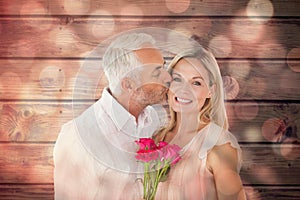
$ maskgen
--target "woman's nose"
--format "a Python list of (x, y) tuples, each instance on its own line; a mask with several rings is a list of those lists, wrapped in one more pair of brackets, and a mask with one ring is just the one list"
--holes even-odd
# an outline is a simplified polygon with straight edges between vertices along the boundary
[(182, 81), (178, 83), (177, 82), (176, 86), (178, 89), (187, 91), (191, 89), (189, 83), (185, 81)]

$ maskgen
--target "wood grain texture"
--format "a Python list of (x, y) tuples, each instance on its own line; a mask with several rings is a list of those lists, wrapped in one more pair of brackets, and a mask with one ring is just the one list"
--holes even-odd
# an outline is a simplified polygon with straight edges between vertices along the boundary
[[(55, 141), (62, 125), (73, 118), (77, 116), (90, 106), (94, 102), (66, 102), (62, 103), (56, 102), (49, 103), (45, 102), (29, 102), (16, 103), (8, 102), (2, 102), (0, 109), (1, 120), (0, 125), (0, 141), (6, 141), (4, 142), (15, 141), (40, 142)], [(280, 142), (290, 140), (299, 140), (300, 104), (289, 104), (271, 103), (259, 104), (255, 102), (237, 102), (235, 103), (226, 103), (227, 110), (230, 124), (230, 131), (235, 135), (239, 142)]]
[[(298, 186), (299, 182), (300, 174), (298, 173), (300, 169), (300, 144), (284, 144), (264, 145), (242, 144), (241, 147), (243, 151), (243, 167), (240, 173), (244, 184), (249, 184), (253, 185), (258, 184), (267, 184), (277, 186), (286, 185), (284, 184)], [(23, 184), (37, 184), (35, 183), (46, 184), (53, 183), (53, 158), (52, 154), (54, 144), (18, 143), (1, 143), (0, 148), (2, 153), (0, 157), (1, 164), (0, 169), (0, 184), (10, 184), (14, 183)]]
[[(103, 87), (107, 84), (106, 80), (95, 67), (99, 64), (101, 56), (94, 56), (84, 61), (96, 47), (104, 42), (108, 37), (127, 30), (146, 27), (159, 27), (176, 31), (194, 39), (212, 51), (218, 59), (223, 77), (227, 100), (226, 104), (230, 125), (230, 130), (236, 137), (241, 145), (244, 163), (241, 172), (248, 199), (261, 200), (293, 200), (300, 199), (300, 146), (299, 142), (300, 118), (300, 81), (299, 77), (300, 67), (300, 1), (296, 0), (251, 1), (247, 0), (236, 1), (168, 0), (137, 1), (127, 0), (110, 1), (106, 0), (9, 0), (0, 0), (0, 164), (0, 199), (54, 199), (53, 180), (53, 159), (52, 155), (54, 144), (62, 124), (78, 115), (99, 98)], [(80, 68), (84, 62), (86, 68)]]
[(0, 199), (3, 200), (12, 200), (27, 199), (34, 200), (32, 199), (41, 200), (53, 200), (54, 198), (54, 188), (53, 184), (43, 184), (45, 185), (32, 184), (24, 185), (16, 183), (17, 184), (10, 185), (12, 184), (1, 184), (0, 187)]
[(298, 200), (300, 197), (300, 189), (299, 187), (281, 186), (280, 187), (276, 186), (263, 186), (255, 187), (245, 186), (244, 189), (245, 187), (247, 198), (250, 200), (282, 200)]
[(0, 183), (15, 183), (19, 184), (24, 183), (53, 183), (53, 144), (29, 144), (7, 143), (2, 143), (0, 146), (1, 151), (0, 160), (1, 164), (0, 169)]
[(212, 50), (217, 58), (241, 58), (286, 59), (287, 54), (294, 48), (300, 46), (299, 23), (299, 19), (271, 19), (269, 22), (264, 19), (257, 19), (253, 20), (245, 18), (191, 18), (187, 17), (179, 18), (166, 18), (162, 17), (152, 18), (127, 18), (123, 19), (117, 18), (91, 18), (83, 17), (61, 16), (62, 17), (44, 18), (0, 18), (1, 29), (0, 42), (0, 51), (1, 57), (7, 57), (11, 58), (18, 57), (63, 57), (67, 58), (78, 57), (84, 57), (105, 39), (110, 36), (127, 30), (144, 27), (155, 27), (173, 30), (195, 39), (202, 45)]
[(26, 102), (21, 104), (2, 104), (0, 112), (1, 117), (0, 128), (0, 135), (1, 141), (25, 141), (40, 142), (55, 141), (60, 130), (62, 125), (68, 121), (75, 117), (81, 112), (89, 106), (89, 104), (75, 104), (76, 110), (73, 110), (73, 103), (45, 103), (39, 102), (35, 103), (31, 102)]
[(300, 176), (299, 172), (300, 164), (300, 147), (299, 143), (291, 144), (286, 144), (257, 144), (241, 145), (242, 151), (243, 151), (242, 155), (243, 159), (242, 169), (240, 174), (242, 178), (243, 184), (248, 184), (275, 185), (279, 186), (284, 185), (299, 185), (299, 180)]
[[(220, 0), (200, 1), (194, 0), (172, 1), (155, 0), (151, 1), (143, 0), (139, 1), (121, 0), (117, 1), (101, 0), (67, 1), (52, 0), (54, 1), (42, 0), (38, 1), (32, 0), (9, 0), (11, 1), (0, 0), (1, 14), (6, 15), (47, 15), (45, 16), (54, 15), (109, 15), (107, 14), (125, 16), (180, 16), (184, 15), (189, 16), (246, 16), (245, 9), (250, 1), (247, 0), (235, 1), (233, 0), (225, 1)], [(268, 2), (258, 1), (254, 5), (250, 4), (249, 7), (256, 11), (263, 16), (270, 16), (269, 12), (274, 16), (299, 16), (299, 9), (300, 3), (296, 0), (292, 0), (287, 3), (285, 0), (276, 0), (269, 4)]]
[[(56, 101), (65, 100), (99, 99), (102, 89), (107, 85), (107, 81), (101, 68), (101, 60), (81, 60), (73, 59), (69, 60), (57, 59), (22, 59), (18, 60), (10, 59), (5, 60), (0, 60), (0, 89), (0, 100), (20, 100), (24, 99), (29, 100), (51, 100)], [(273, 61), (260, 60), (256, 61), (240, 60), (222, 60), (218, 60), (223, 77), (227, 100), (299, 100), (300, 96), (300, 82), (299, 73), (291, 70), (288, 64), (285, 60)], [(300, 61), (296, 61), (294, 65), (300, 65)]]
[[(2, 184), (0, 187), (0, 200), (9, 200), (13, 199), (15, 200), (24, 199), (28, 199), (32, 200), (34, 199), (41, 200), (39, 199), (54, 200), (54, 191), (53, 184), (38, 185), (34, 184), (19, 185), (19, 184), (12, 185), (8, 185)], [(244, 186), (246, 193), (248, 199), (253, 200), (288, 200), (286, 199), (293, 200), (298, 200), (300, 197), (300, 187), (282, 186), (281, 187), (275, 186), (262, 186), (258, 187)]]

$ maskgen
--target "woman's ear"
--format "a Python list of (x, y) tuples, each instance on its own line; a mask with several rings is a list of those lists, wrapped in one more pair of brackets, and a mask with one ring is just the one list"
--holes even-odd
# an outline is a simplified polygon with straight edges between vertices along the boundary
[(121, 81), (121, 85), (122, 89), (128, 92), (132, 91), (134, 89), (135, 85), (135, 83), (132, 79), (128, 78), (123, 78)]
[(214, 95), (215, 91), (215, 89), (216, 85), (214, 83), (209, 89), (208, 98), (210, 98)]

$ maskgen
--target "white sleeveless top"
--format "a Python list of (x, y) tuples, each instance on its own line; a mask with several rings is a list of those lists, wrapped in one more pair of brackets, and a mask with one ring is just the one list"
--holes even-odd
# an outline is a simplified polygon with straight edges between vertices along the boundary
[(208, 152), (216, 145), (222, 145), (228, 143), (230, 143), (232, 147), (236, 148), (238, 153), (238, 167), (237, 171), (239, 172), (241, 167), (241, 150), (235, 137), (229, 132), (224, 130), (219, 126), (213, 123), (210, 123), (199, 132), (182, 150), (182, 159), (174, 166), (171, 169), (167, 179), (165, 182), (160, 182), (158, 188), (155, 200), (213, 200), (217, 199), (216, 189), (213, 174), (206, 168), (206, 161)]

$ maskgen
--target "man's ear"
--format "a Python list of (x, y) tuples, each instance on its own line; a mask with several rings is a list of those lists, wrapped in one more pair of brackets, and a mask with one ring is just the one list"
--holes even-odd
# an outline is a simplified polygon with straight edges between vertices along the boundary
[(121, 85), (122, 89), (129, 92), (133, 90), (135, 86), (135, 82), (131, 79), (129, 78), (123, 78), (121, 81)]
[(214, 83), (209, 89), (208, 99), (209, 98), (210, 98), (214, 95), (216, 86)]

